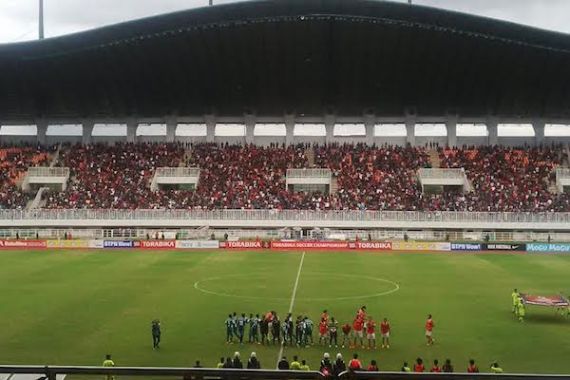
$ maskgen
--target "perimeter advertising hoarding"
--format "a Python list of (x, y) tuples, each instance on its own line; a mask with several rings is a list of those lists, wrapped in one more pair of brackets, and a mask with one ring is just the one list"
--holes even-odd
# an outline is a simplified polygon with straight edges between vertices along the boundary
[(362, 250), (379, 250), (383, 251), (392, 250), (392, 242), (375, 242), (359, 241), (357, 242), (350, 242), (349, 244), (349, 248), (353, 249)]
[(570, 253), (570, 243), (527, 243), (526, 248), (527, 252), (532, 252), (553, 253)]
[(261, 241), (228, 241), (226, 242), (220, 242), (219, 245), (220, 248), (233, 249), (259, 249), (264, 248), (264, 246)]
[(488, 244), (483, 244), (483, 250), (496, 251), (513, 251), (522, 252), (526, 251), (526, 244), (519, 244), (499, 243), (486, 243)]
[(215, 240), (200, 241), (196, 240), (181, 240), (176, 242), (176, 248), (179, 249), (219, 249), (220, 245), (219, 241)]
[(270, 243), (272, 249), (327, 249), (349, 249), (349, 243), (344, 241), (274, 241)]
[(103, 243), (103, 248), (133, 248), (134, 246), (134, 242), (132, 241), (117, 241), (113, 240), (109, 241), (110, 240), (104, 240)]
[(86, 240), (48, 240), (47, 243), (47, 248), (89, 248), (90, 246), (90, 241)]
[(0, 249), (28, 249), (32, 248), (39, 249), (47, 248), (47, 240), (0, 240)]
[(481, 251), (483, 248), (482, 244), (478, 243), (451, 243), (451, 250), (453, 251), (470, 252), (477, 251)]
[(147, 249), (175, 249), (176, 247), (176, 241), (174, 240), (144, 240), (140, 241), (135, 241), (134, 243), (134, 247), (136, 248)]
[(409, 242), (394, 241), (392, 244), (392, 250), (413, 251), (451, 251), (451, 243), (443, 242)]

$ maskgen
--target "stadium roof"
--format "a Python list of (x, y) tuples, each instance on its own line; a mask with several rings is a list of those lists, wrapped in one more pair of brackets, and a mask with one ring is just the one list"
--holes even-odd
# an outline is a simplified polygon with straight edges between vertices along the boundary
[(218, 114), (229, 117), (249, 112), (264, 116), (276, 116), (288, 112), (307, 115), (321, 115), (327, 112), (348, 116), (369, 112), (389, 116), (402, 115), (406, 109), (413, 108), (420, 115), (440, 115), (450, 112), (466, 116), (495, 115), (509, 117), (568, 117), (570, 113), (570, 36), (490, 19), (421, 6), (369, 0), (275, 0), (227, 4), (167, 14), (46, 40), (0, 46), (0, 119), (111, 117)]

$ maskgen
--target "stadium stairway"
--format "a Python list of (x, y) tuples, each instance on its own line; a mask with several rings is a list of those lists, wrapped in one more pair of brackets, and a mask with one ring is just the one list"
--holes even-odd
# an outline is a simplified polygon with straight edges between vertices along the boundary
[(186, 167), (187, 165), (187, 164), (192, 156), (192, 148), (190, 145), (185, 151), (185, 153), (183, 159), (180, 163), (179, 166), (182, 167)]
[(314, 149), (312, 146), (306, 149), (305, 150), (305, 155), (306, 155), (309, 167), (314, 167), (315, 161), (315, 154)]
[(59, 144), (56, 151), (54, 153), (50, 153), (49, 155), (50, 161), (49, 167), (55, 167), (58, 163), (60, 154), (61, 144)]
[(331, 182), (330, 189), (329, 193), (332, 194), (336, 194), (338, 191), (338, 181), (336, 176), (334, 174), (331, 178)]
[(441, 167), (441, 163), (439, 153), (437, 150), (432, 148), (433, 149), (429, 149), (427, 153), (428, 153), (429, 160), (431, 164), (432, 168), (439, 168)]

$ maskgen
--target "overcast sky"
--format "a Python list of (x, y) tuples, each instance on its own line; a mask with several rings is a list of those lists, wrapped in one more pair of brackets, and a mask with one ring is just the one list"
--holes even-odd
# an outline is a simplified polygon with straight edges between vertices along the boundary
[[(180, 10), (207, 5), (207, 0), (45, 0), (45, 10), (46, 36), (56, 36), (89, 29), (128, 20)], [(506, 20), (552, 30), (570, 33), (570, 0), (413, 0), (414, 3), (449, 9)], [(0, 0), (0, 43), (7, 43), (33, 39), (37, 37), (38, 0)], [(237, 0), (215, 0), (215, 3), (229, 3)], [(408, 0), (398, 0), (403, 3)]]

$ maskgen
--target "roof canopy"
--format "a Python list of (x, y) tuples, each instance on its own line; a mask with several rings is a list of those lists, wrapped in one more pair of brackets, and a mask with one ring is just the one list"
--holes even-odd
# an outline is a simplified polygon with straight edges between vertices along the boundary
[(414, 5), (366, 0), (273, 0), (228, 4), (168, 14), (47, 40), (0, 46), (0, 119), (67, 117), (71, 118), (216, 114), (229, 117), (252, 111), (258, 115), (277, 116), (287, 112), (308, 115), (331, 113), (348, 116), (369, 112), (389, 116), (400, 115), (411, 108), (421, 115), (440, 115), (450, 112), (466, 116), (494, 115), (512, 117), (568, 117), (570, 113), (570, 36), (479, 17)]

